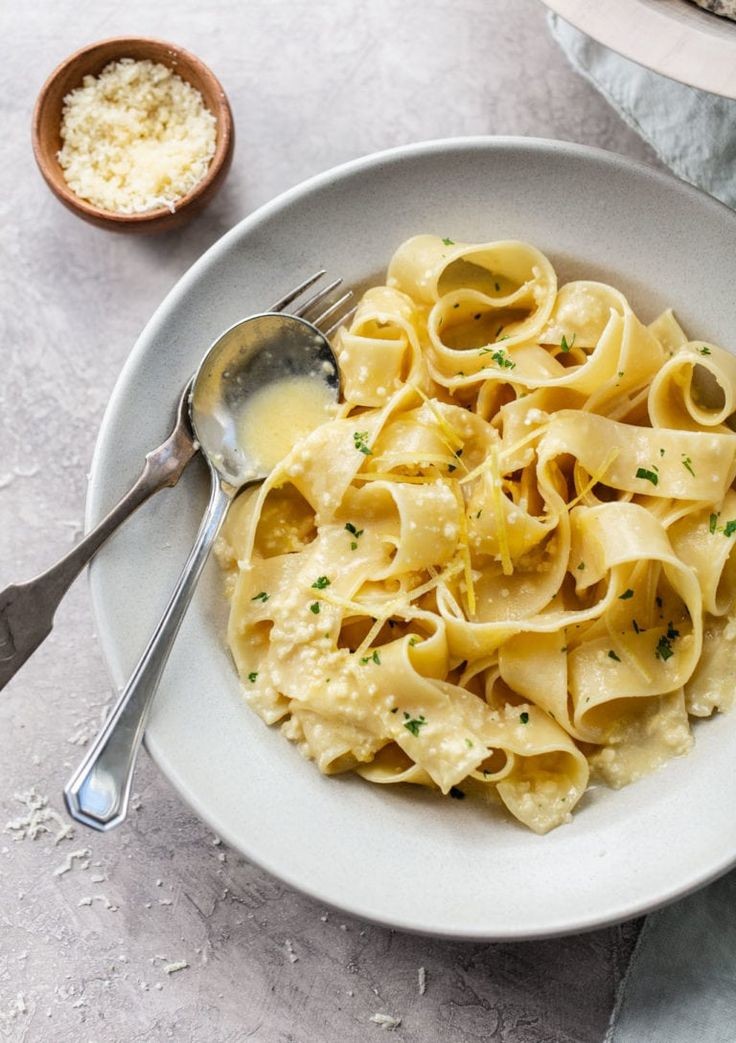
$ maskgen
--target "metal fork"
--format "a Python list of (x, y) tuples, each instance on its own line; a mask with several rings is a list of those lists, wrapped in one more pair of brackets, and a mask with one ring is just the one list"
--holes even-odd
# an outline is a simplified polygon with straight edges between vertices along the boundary
[[(66, 555), (50, 568), (33, 579), (21, 584), (12, 584), (0, 592), (0, 691), (51, 632), (56, 609), (72, 583), (114, 531), (139, 507), (155, 493), (164, 488), (174, 486), (197, 451), (190, 426), (188, 404), (191, 380), (186, 385), (178, 401), (174, 428), (164, 442), (146, 455), (143, 469), (138, 479), (112, 510)], [(291, 314), (305, 318), (319, 311), (311, 321), (318, 326), (337, 315), (341, 317), (322, 332), (330, 336), (352, 312), (340, 313), (353, 296), (350, 290), (326, 307), (322, 307), (341, 284), (342, 279), (336, 279), (301, 303)], [(284, 312), (327, 273), (320, 269), (276, 302), (269, 311)]]

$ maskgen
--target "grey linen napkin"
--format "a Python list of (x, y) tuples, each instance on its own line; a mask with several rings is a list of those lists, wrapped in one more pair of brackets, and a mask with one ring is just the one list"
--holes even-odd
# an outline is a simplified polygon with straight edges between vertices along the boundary
[[(605, 1043), (736, 1043), (736, 871), (687, 898), (647, 918), (618, 995)], [(644, 138), (675, 174), (736, 208), (736, 102), (693, 89), (649, 71), (598, 44), (552, 14), (549, 27), (571, 64), (601, 92), (624, 120)]]
[(617, 998), (605, 1043), (733, 1043), (736, 1038), (736, 871), (683, 900), (647, 918)]

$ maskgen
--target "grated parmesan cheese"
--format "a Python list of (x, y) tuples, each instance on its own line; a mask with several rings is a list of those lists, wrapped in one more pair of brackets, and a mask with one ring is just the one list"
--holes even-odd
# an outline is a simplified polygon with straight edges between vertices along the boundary
[(65, 96), (61, 127), (62, 148), (57, 156), (68, 185), (77, 196), (108, 211), (124, 214), (142, 213), (165, 206), (173, 212), (177, 201), (191, 190), (205, 176), (216, 147), (216, 118), (206, 107), (201, 93), (163, 64), (125, 58), (107, 65), (97, 77), (86, 75), (81, 86)]
[[(91, 852), (90, 848), (82, 848), (68, 853), (64, 862), (53, 871), (53, 876), (58, 877), (63, 876), (68, 872), (72, 871), (74, 861), (79, 860), (81, 869), (86, 869), (90, 866)], [(96, 878), (92, 877), (93, 881)]]
[(385, 1030), (393, 1030), (401, 1026), (403, 1019), (394, 1017), (388, 1014), (379, 1012), (372, 1015), (369, 1019), (369, 1021), (378, 1025)]
[(163, 968), (164, 973), (170, 975), (189, 968), (189, 963), (185, 960), (181, 960), (166, 964)]
[(424, 966), (420, 966), (418, 969), (418, 987), (419, 995), (425, 995), (427, 982), (426, 970)]
[[(4, 831), (14, 834), (13, 839), (17, 841), (21, 841), (27, 838), (35, 841), (43, 832), (52, 834), (55, 846), (65, 839), (72, 839), (74, 835), (73, 827), (63, 819), (58, 812), (48, 806), (48, 798), (33, 787), (27, 794), (15, 794), (15, 799), (26, 808), (25, 814), (7, 822)], [(50, 827), (48, 823), (52, 823), (57, 827), (56, 831)]]

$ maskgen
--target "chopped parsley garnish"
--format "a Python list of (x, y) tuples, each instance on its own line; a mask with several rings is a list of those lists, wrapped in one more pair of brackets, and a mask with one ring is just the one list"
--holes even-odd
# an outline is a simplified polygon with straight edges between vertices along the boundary
[(367, 443), (368, 436), (368, 432), (356, 432), (353, 433), (354, 446), (357, 450), (365, 455), (373, 455), (371, 450)]
[(264, 603), (268, 600), (270, 595), (264, 591), (262, 591), (250, 599), (253, 601), (260, 601)]
[(621, 662), (620, 658), (614, 650), (609, 650), (608, 653), (608, 657), (617, 662)]
[(465, 741), (466, 746), (470, 749), (471, 747), (472, 749), (474, 745), (471, 739), (466, 738)]
[(454, 786), (450, 788), (449, 793), (450, 797), (460, 800), (465, 799), (465, 795), (463, 791), (458, 788)]
[(348, 521), (345, 525), (345, 529), (357, 538), (358, 538), (362, 535), (364, 530), (358, 530), (354, 524)]
[[(448, 467), (448, 472), (453, 473), (457, 468), (457, 464), (449, 464)], [(454, 452), (454, 456), (459, 459), (463, 453), (463, 447)]]
[(617, 374), (618, 377), (621, 378), (624, 376), (624, 371), (618, 371)]
[(397, 707), (393, 707), (390, 712), (393, 714), (395, 714), (397, 713), (399, 708)]
[(658, 484), (658, 476), (655, 470), (649, 470), (641, 467), (636, 470), (636, 478), (649, 481), (655, 486)]
[(501, 287), (499, 282), (495, 281), (494, 283), (494, 287), (496, 292), (500, 292)]
[(420, 715), (414, 719), (409, 713), (404, 712), (404, 719), (403, 726), (416, 737), (418, 736), (421, 728), (427, 724), (427, 721), (424, 715)]
[(620, 600), (626, 600), (630, 599), (634, 596), (634, 592), (632, 588), (627, 588), (619, 597)]
[(521, 723), (525, 725), (529, 722), (529, 716), (528, 712), (520, 712), (519, 718)]
[(670, 638), (666, 635), (662, 635), (659, 639), (655, 651), (656, 657), (664, 661), (668, 660), (674, 653), (672, 647)]
[(361, 537), (364, 531), (363, 529), (358, 530), (353, 523), (347, 522), (344, 529), (356, 538), (350, 543), (351, 550), (356, 550), (358, 545), (356, 541)]
[(506, 354), (504, 349), (499, 349), (491, 354), (492, 362), (495, 362), (500, 368), (507, 369), (511, 369), (515, 368), (515, 364)]
[(642, 629), (635, 619), (632, 618), (632, 624), (634, 631), (638, 634), (642, 632)]
[(476, 321), (481, 319), (481, 313), (475, 313), (473, 317)]
[(376, 665), (380, 665), (381, 661), (379, 653), (377, 650), (374, 650), (372, 655), (367, 656), (360, 659), (361, 665), (365, 665), (371, 662), (375, 663)]
[(586, 570), (585, 569), (585, 562), (581, 561), (577, 566), (577, 570), (582, 571)]
[(475, 515), (475, 518), (478, 519), (481, 517), (482, 512), (482, 508), (480, 509), (479, 509)]
[(248, 679), (251, 683), (255, 683), (255, 680), (256, 682), (258, 676), (258, 672), (250, 672), (248, 675)]
[(447, 237), (442, 238), (442, 243), (447, 246), (451, 245), (455, 245), (454, 241)]
[(571, 350), (574, 345), (576, 337), (574, 332), (571, 339), (569, 343), (563, 333), (560, 346), (563, 353), (567, 353)]
[(659, 449), (660, 457), (663, 457), (665, 454), (665, 449), (661, 447)]
[(310, 586), (314, 589), (322, 590), (329, 586), (331, 582), (327, 576), (321, 576)]
[(419, 637), (415, 635), (412, 635), (409, 639), (409, 646), (412, 647), (419, 643)]
[(697, 349), (700, 354), (704, 356), (711, 355), (711, 351), (709, 347), (703, 345)]
[(732, 519), (726, 522), (723, 527), (719, 527), (716, 525), (721, 514), (711, 513), (709, 517), (709, 533), (714, 534), (719, 531), (728, 538), (736, 533), (736, 519)]
[(320, 602), (314, 602), (309, 606), (311, 611), (314, 615), (319, 614), (320, 610)]
[(685, 467), (692, 476), (696, 476), (692, 465), (692, 459), (688, 456), (683, 456), (682, 461), (683, 466)]

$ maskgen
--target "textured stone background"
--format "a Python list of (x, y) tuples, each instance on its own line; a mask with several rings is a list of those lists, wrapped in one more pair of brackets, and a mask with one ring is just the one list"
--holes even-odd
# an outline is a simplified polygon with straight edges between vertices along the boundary
[[(0, 585), (30, 576), (71, 544), (81, 530), (88, 464), (107, 397), (132, 343), (156, 304), (205, 247), (254, 207), (311, 174), (360, 154), (414, 140), (477, 133), (532, 134), (595, 144), (653, 162), (652, 155), (589, 86), (573, 74), (547, 35), (543, 8), (534, 0), (230, 0), (208, 5), (187, 0), (36, 0), (0, 6), (2, 162), (0, 166)], [(409, 937), (336, 916), (285, 888), (218, 844), (143, 758), (130, 823), (110, 837), (81, 831), (54, 844), (54, 833), (22, 839), (22, 829), (2, 829), (26, 814), (33, 789), (61, 812), (61, 787), (98, 723), (110, 693), (82, 580), (64, 603), (51, 638), (0, 698), (0, 1039), (57, 1043), (144, 1041), (349, 1043), (380, 1038), (385, 1030), (369, 1020), (377, 1011), (403, 1019), (393, 1036), (408, 1043), (503, 1041), (516, 1043), (602, 1040), (616, 988), (637, 932), (636, 924), (563, 940), (512, 945), (463, 945)], [(28, 136), (35, 94), (53, 65), (84, 42), (130, 32), (166, 37), (196, 51), (218, 73), (232, 101), (238, 143), (230, 181), (211, 208), (182, 231), (150, 240), (118, 237), (85, 226), (55, 203), (35, 170)], [(59, 876), (69, 854), (90, 850)], [(190, 966), (170, 975), (163, 967), (182, 959)], [(426, 968), (426, 993), (418, 990), (418, 967)]]

